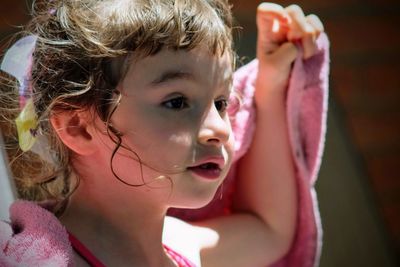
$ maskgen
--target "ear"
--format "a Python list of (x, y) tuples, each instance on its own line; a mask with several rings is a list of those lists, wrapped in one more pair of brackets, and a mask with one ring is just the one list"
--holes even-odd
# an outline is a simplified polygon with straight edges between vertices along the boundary
[(97, 143), (95, 137), (95, 130), (93, 119), (90, 118), (89, 112), (79, 111), (62, 111), (60, 112), (56, 112), (50, 116), (50, 120), (52, 125), (56, 132), (59, 137), (66, 146), (76, 153), (80, 155), (88, 155), (92, 154), (96, 151), (97, 147)]

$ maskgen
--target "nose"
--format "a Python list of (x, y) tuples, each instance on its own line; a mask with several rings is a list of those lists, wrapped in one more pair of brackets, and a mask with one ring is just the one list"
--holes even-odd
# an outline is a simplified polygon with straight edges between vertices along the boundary
[(229, 120), (225, 119), (219, 112), (213, 104), (207, 112), (200, 128), (199, 135), (199, 143), (206, 145), (222, 145), (226, 143), (229, 139), (231, 132), (231, 128)]

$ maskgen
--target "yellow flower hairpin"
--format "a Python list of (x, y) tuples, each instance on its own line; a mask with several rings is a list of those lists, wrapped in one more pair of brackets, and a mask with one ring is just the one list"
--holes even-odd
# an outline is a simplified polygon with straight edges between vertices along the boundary
[(0, 69), (15, 77), (19, 83), (19, 97), (21, 112), (17, 118), (16, 121), (19, 143), (20, 148), (24, 151), (29, 151), (33, 146), (37, 138), (38, 124), (38, 119), (33, 102), (32, 97), (33, 91), (32, 93), (31, 73), (33, 61), (32, 56), (37, 40), (37, 36), (31, 35), (22, 38), (15, 43), (6, 53), (0, 67)]
[(16, 120), (17, 129), (18, 133), (19, 145), (21, 149), (25, 152), (30, 150), (34, 144), (37, 138), (38, 124), (38, 120), (33, 103), (32, 99), (28, 99), (25, 106), (20, 113)]

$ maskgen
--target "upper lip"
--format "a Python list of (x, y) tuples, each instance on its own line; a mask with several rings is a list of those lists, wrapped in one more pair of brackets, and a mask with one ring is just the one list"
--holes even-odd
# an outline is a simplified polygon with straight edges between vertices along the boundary
[(213, 163), (217, 165), (221, 170), (225, 164), (225, 160), (224, 157), (220, 156), (207, 156), (209, 157), (204, 157), (199, 160), (196, 161), (193, 165), (189, 166), (189, 168), (196, 167), (205, 164), (209, 163)]

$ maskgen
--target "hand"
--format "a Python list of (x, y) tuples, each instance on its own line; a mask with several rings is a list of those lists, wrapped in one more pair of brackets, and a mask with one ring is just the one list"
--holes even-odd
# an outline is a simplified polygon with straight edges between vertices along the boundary
[(257, 91), (265, 91), (256, 93), (263, 95), (267, 89), (282, 92), (286, 89), (291, 68), (292, 63), (296, 59), (298, 51), (295, 44), (301, 45), (303, 49), (303, 58), (306, 59), (314, 55), (316, 51), (316, 40), (320, 33), (324, 31), (323, 25), (320, 20), (316, 15), (311, 15), (305, 16), (301, 8), (296, 5), (292, 5), (285, 8), (279, 5), (270, 3), (263, 3), (258, 6), (257, 13), (258, 40), (257, 43), (257, 57), (259, 60), (259, 73), (257, 81)]

